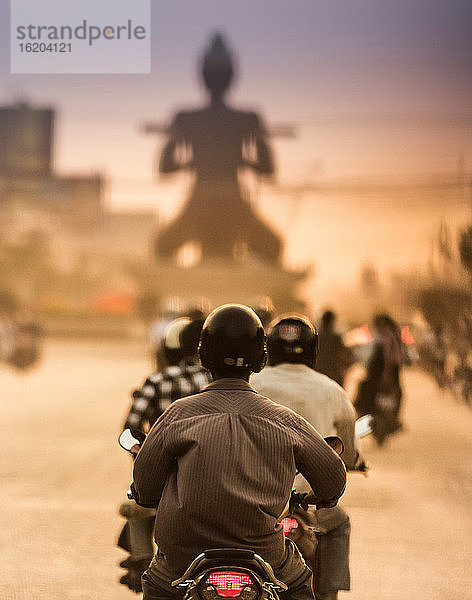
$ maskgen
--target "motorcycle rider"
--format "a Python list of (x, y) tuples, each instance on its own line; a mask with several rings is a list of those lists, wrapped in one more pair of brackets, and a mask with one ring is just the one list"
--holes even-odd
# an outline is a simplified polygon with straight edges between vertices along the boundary
[(373, 323), (375, 334), (373, 350), (366, 367), (366, 378), (360, 382), (354, 403), (357, 413), (361, 416), (365, 414), (372, 414), (376, 416), (373, 434), (379, 446), (383, 444), (387, 436), (401, 430), (402, 426), (400, 418), (401, 403), (403, 394), (400, 377), (402, 366), (408, 362), (406, 351), (401, 336), (401, 330), (399, 326), (389, 314), (379, 313), (374, 316)]
[(343, 463), (312, 426), (292, 411), (256, 393), (248, 383), (250, 374), (262, 370), (266, 360), (265, 334), (260, 320), (249, 307), (232, 304), (221, 306), (210, 313), (203, 326), (199, 349), (202, 365), (211, 371), (214, 381), (199, 393), (174, 402), (155, 423), (135, 460), (133, 489), (136, 500), (140, 505), (157, 507), (155, 534), (158, 550), (143, 578), (144, 600), (181, 597), (169, 583), (180, 576), (191, 560), (207, 548), (236, 547), (252, 549), (273, 566), (276, 577), (289, 585), (286, 597), (299, 600), (312, 598), (312, 576), (294, 543), (284, 538), (282, 527), (276, 522), (289, 498), (296, 469), (304, 474), (316, 494), (317, 501), (333, 507), (345, 489), (346, 475)]
[[(167, 364), (165, 368), (147, 378), (142, 387), (134, 391), (132, 395), (133, 400), (122, 429), (133, 428), (147, 433), (157, 419), (174, 400), (198, 392), (211, 381), (210, 373), (202, 367), (197, 355), (197, 349), (203, 321), (200, 317), (194, 320), (186, 317), (174, 319), (168, 326), (163, 340), (163, 350)], [(141, 592), (141, 576), (151, 560), (154, 553), (152, 534), (154, 526), (155, 511), (140, 507), (130, 500), (121, 503), (120, 514), (127, 519), (119, 537), (118, 545), (129, 552), (129, 556), (119, 564), (128, 571), (121, 577), (120, 582), (136, 592)]]
[[(307, 317), (293, 313), (280, 316), (271, 325), (267, 340), (269, 364), (263, 371), (251, 377), (251, 383), (257, 391), (290, 408), (302, 416), (324, 436), (338, 435), (344, 443), (343, 459), (348, 469), (359, 468), (362, 464), (355, 438), (355, 412), (344, 390), (335, 381), (314, 370), (318, 351), (318, 332)], [(348, 514), (339, 506), (326, 509), (309, 509), (317, 532), (318, 542), (313, 564), (315, 596), (319, 600), (336, 600), (338, 590), (350, 590), (349, 557), (350, 523)], [(304, 491), (302, 482), (297, 479), (296, 486), (298, 491)]]

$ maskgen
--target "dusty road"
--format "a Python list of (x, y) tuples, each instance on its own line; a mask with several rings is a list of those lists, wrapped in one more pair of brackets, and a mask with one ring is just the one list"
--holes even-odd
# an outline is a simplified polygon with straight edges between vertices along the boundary
[[(128, 406), (128, 390), (140, 382), (150, 366), (142, 348), (134, 343), (120, 345), (115, 342), (80, 342), (73, 344), (57, 341), (47, 343), (41, 367), (23, 376), (4, 369), (0, 370), (1, 397), (0, 410), (1, 467), (0, 526), (0, 600), (131, 600), (138, 597), (116, 583), (120, 572), (116, 565), (124, 554), (113, 545), (122, 522), (115, 510), (129, 482), (130, 461), (116, 444), (117, 433)], [(471, 600), (472, 592), (472, 412), (441, 392), (423, 375), (412, 370), (405, 374), (407, 431), (379, 451), (370, 440), (364, 440), (364, 450), (373, 465), (369, 478), (353, 474), (343, 503), (352, 518), (352, 592), (340, 595), (347, 600)]]

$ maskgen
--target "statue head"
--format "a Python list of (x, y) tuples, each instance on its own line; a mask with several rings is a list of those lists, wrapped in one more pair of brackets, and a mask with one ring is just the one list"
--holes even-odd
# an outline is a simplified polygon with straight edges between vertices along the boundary
[(202, 74), (205, 87), (209, 90), (212, 95), (222, 96), (230, 85), (234, 74), (234, 69), (233, 60), (230, 52), (225, 43), (223, 38), (220, 34), (216, 34), (213, 38), (203, 57), (202, 64)]

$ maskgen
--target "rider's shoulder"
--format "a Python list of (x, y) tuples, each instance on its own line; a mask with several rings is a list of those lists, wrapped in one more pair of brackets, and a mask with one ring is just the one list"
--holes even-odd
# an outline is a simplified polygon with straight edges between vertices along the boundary
[(270, 419), (278, 421), (285, 426), (297, 424), (300, 421), (305, 421), (299, 414), (284, 404), (282, 404), (271, 398), (269, 394), (256, 392), (256, 400), (262, 408), (264, 414), (266, 411)]
[(170, 131), (177, 129), (185, 129), (187, 126), (192, 124), (204, 111), (204, 109), (182, 109), (177, 112), (173, 115), (170, 127)]
[(330, 397), (336, 398), (343, 402), (347, 400), (349, 401), (346, 390), (337, 382), (326, 375), (316, 371), (313, 372), (316, 373), (316, 378), (318, 382), (318, 387), (329, 393)]

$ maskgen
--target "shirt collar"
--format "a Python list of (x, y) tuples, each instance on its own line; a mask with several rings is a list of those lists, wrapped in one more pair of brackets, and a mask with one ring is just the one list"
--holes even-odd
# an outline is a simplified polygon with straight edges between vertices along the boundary
[(303, 363), (294, 363), (284, 362), (278, 364), (274, 367), (269, 367), (275, 369), (292, 371), (297, 370), (299, 371), (312, 370), (312, 369)]
[(205, 390), (244, 390), (252, 392), (256, 392), (249, 383), (242, 379), (238, 378), (221, 378), (211, 382), (207, 387), (206, 385)]

